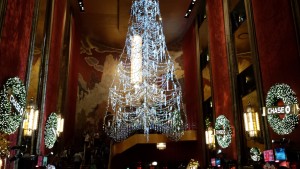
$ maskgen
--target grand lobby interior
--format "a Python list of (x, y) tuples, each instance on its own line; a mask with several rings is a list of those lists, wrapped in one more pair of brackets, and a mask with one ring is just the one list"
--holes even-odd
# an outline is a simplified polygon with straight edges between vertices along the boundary
[(54, 165), (56, 169), (218, 169), (255, 169), (300, 168), (300, 130), (299, 124), (300, 74), (300, 2), (295, 0), (110, 0), (0, 0), (0, 169), (16, 169), (49, 168)]

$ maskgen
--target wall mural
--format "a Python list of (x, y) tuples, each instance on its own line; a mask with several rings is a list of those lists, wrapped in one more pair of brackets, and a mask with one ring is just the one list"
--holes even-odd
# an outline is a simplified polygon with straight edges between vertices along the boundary
[(110, 86), (118, 61), (118, 57), (122, 50), (120, 49), (116, 49), (103, 46), (91, 41), (91, 40), (87, 38), (81, 42), (80, 59), (79, 64), (78, 87), (77, 95), (76, 116), (76, 120), (75, 124), (77, 133), (90, 134), (96, 133), (102, 129), (101, 120), (106, 110), (106, 105), (108, 94), (108, 89)]
[[(112, 82), (116, 67), (119, 62), (119, 56), (123, 50), (121, 49), (112, 48), (105, 46), (101, 45), (95, 42), (88, 38), (81, 41), (79, 69), (78, 82), (77, 101), (76, 110), (76, 122), (75, 122), (77, 138), (83, 138), (88, 135), (88, 137), (92, 137), (104, 135), (102, 132), (102, 121), (105, 114), (107, 104), (108, 94), (109, 88)], [(181, 49), (182, 48), (174, 47), (169, 52), (175, 65), (175, 70), (176, 77), (179, 81), (184, 89), (183, 81), (184, 79), (183, 58), (182, 57), (183, 53)]]

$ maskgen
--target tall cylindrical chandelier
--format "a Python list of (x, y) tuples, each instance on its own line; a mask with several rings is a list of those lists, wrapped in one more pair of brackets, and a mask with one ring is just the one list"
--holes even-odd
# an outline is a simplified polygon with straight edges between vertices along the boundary
[(107, 134), (116, 141), (121, 141), (127, 138), (133, 134), (141, 131), (148, 136), (153, 131), (164, 134), (172, 140), (179, 140), (183, 134), (186, 124), (186, 115), (183, 109), (181, 87), (174, 74), (175, 68), (167, 49), (162, 26), (162, 21), (160, 13), (158, 0), (133, 0), (132, 5), (128, 31), (123, 52), (120, 57), (120, 61), (112, 84), (109, 90), (109, 95), (108, 99), (107, 112), (104, 118), (104, 129)]

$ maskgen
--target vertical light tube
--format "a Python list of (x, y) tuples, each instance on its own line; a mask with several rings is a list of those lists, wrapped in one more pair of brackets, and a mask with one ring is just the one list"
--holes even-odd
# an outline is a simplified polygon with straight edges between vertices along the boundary
[(132, 37), (131, 44), (131, 83), (137, 86), (142, 82), (142, 37), (139, 35), (135, 35)]
[(60, 127), (58, 129), (59, 132), (63, 132), (64, 124), (64, 120), (65, 119), (61, 118), (59, 124), (60, 122)]
[(244, 119), (245, 131), (249, 131), (248, 124), (248, 122), (247, 113), (244, 113)]
[(260, 131), (260, 126), (258, 114), (259, 113), (255, 112), (255, 116), (256, 120), (257, 131)]
[(34, 110), (35, 109), (31, 108), (29, 113), (28, 122), (28, 129), (31, 130), (33, 129), (34, 119)]
[(39, 110), (35, 110), (34, 115), (34, 121), (33, 126), (33, 130), (36, 130), (38, 125), (38, 124)]

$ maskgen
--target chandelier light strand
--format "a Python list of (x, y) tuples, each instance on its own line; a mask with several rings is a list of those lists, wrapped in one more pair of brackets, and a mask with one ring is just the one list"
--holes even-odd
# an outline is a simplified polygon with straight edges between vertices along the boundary
[(116, 141), (121, 141), (136, 133), (142, 132), (148, 136), (152, 132), (165, 134), (170, 139), (176, 141), (180, 139), (183, 134), (186, 127), (186, 115), (183, 108), (181, 86), (174, 74), (174, 64), (171, 59), (167, 50), (164, 34), (163, 35), (162, 21), (159, 9), (159, 4), (158, 0), (133, 0), (132, 5), (128, 31), (123, 52), (120, 57), (120, 61), (117, 67), (117, 71), (112, 84), (109, 90), (107, 112), (104, 118), (104, 129), (107, 134)]

